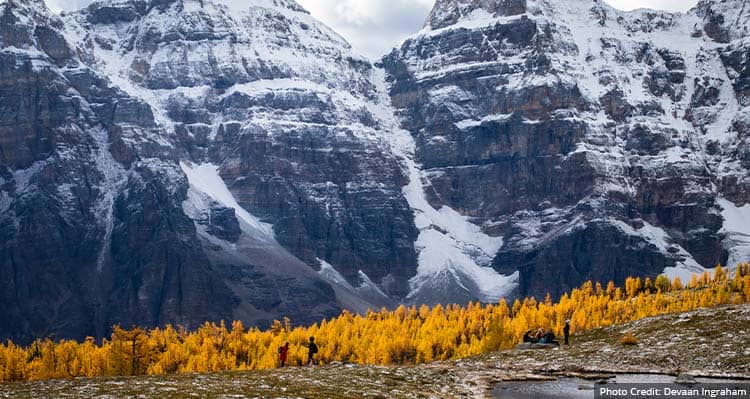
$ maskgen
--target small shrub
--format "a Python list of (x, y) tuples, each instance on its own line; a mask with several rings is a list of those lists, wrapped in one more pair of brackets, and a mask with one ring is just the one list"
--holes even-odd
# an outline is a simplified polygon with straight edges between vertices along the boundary
[(627, 333), (621, 337), (620, 342), (622, 345), (629, 346), (637, 345), (639, 341), (638, 340), (632, 333)]

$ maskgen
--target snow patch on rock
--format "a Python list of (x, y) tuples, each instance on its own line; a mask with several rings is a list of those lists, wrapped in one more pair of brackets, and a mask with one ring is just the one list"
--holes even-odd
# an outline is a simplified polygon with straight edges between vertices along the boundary
[(16, 185), (15, 191), (17, 195), (25, 193), (32, 185), (32, 181), (33, 177), (37, 175), (51, 160), (47, 160), (37, 161), (28, 167), (24, 169), (20, 169), (13, 172), (13, 179)]
[[(236, 200), (227, 187), (220, 175), (218, 166), (208, 163), (197, 165), (186, 162), (180, 162), (180, 166), (187, 177), (190, 184), (191, 190), (204, 194), (225, 207), (234, 209), (242, 227), (245, 225), (243, 230), (250, 233), (258, 233), (262, 237), (266, 237), (272, 241), (274, 236), (272, 225), (262, 222), (256, 217), (245, 210)], [(192, 198), (189, 194), (188, 201)]]
[(732, 269), (739, 263), (750, 262), (750, 204), (745, 204), (740, 208), (730, 201), (722, 198), (717, 201), (722, 209), (721, 214), (724, 220), (723, 228), (719, 231), (727, 236), (725, 243), (730, 254), (726, 265)]
[[(379, 69), (374, 72), (374, 79), (378, 85), (381, 98), (377, 109), (370, 110), (389, 124), (391, 134), (385, 138), (393, 151), (401, 161), (409, 180), (408, 185), (403, 188), (404, 194), (415, 215), (415, 224), (420, 232), (415, 247), (418, 253), (418, 264), (417, 275), (410, 279), (411, 292), (406, 299), (417, 297), (421, 288), (451, 275), (467, 291), (472, 291), (471, 286), (477, 286), (480, 292), (469, 292), (485, 302), (495, 302), (512, 291), (518, 284), (518, 272), (508, 276), (500, 274), (490, 267), (491, 260), (503, 245), (503, 238), (490, 236), (484, 233), (479, 226), (471, 222), (469, 218), (446, 206), (436, 209), (427, 201), (423, 184), (424, 174), (414, 160), (415, 142), (410, 133), (399, 128), (388, 99), (384, 71)], [(462, 284), (461, 281), (466, 278), (470, 279), (472, 284)]]
[(115, 160), (109, 150), (108, 133), (103, 129), (97, 129), (91, 133), (97, 144), (96, 154), (94, 160), (103, 177), (102, 183), (99, 187), (100, 195), (101, 199), (96, 210), (100, 219), (104, 226), (105, 232), (102, 242), (102, 247), (97, 258), (97, 271), (102, 272), (108, 254), (110, 254), (112, 233), (114, 228), (114, 211), (115, 201), (120, 192), (127, 182), (127, 173), (120, 163)]
[(360, 278), (361, 282), (357, 290), (360, 292), (367, 292), (373, 295), (382, 297), (383, 298), (390, 298), (387, 294), (383, 292), (377, 284), (370, 279), (368, 275), (361, 270), (358, 270), (358, 277)]
[(320, 266), (318, 274), (322, 279), (334, 286), (345, 290), (359, 298), (361, 298), (368, 302), (368, 306), (380, 303), (387, 303), (391, 301), (390, 297), (382, 291), (380, 287), (367, 276), (363, 271), (359, 270), (357, 276), (361, 283), (356, 287), (349, 283), (344, 276), (340, 274), (333, 265), (320, 258), (316, 258)]
[(320, 265), (320, 270), (318, 273), (323, 279), (332, 284), (338, 285), (349, 290), (354, 291), (354, 287), (329, 263), (319, 258), (316, 258)]
[(662, 229), (647, 222), (643, 221), (643, 227), (636, 229), (622, 221), (614, 219), (609, 219), (609, 222), (627, 234), (632, 236), (636, 236), (657, 247), (660, 252), (670, 257), (676, 256), (678, 259), (675, 266), (665, 268), (664, 273), (671, 278), (679, 277), (683, 281), (689, 281), (693, 274), (700, 274), (706, 271), (684, 248), (674, 243), (668, 233)]

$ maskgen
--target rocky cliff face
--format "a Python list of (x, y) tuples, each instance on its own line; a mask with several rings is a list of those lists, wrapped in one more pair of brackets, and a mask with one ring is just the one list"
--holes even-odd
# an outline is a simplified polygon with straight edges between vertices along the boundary
[(62, 337), (103, 336), (114, 323), (150, 325), (177, 323), (192, 327), (206, 320), (237, 319), (263, 326), (284, 315), (304, 324), (338, 313), (343, 306), (357, 310), (391, 304), (408, 293), (408, 281), (416, 266), (412, 213), (400, 190), (406, 179), (382, 138), (381, 128), (368, 109), (377, 97), (370, 63), (352, 53), (349, 45), (293, 2), (257, 1), (239, 10), (212, 1), (100, 1), (79, 12), (59, 17), (49, 12), (41, 1), (13, 0), (0, 5), (2, 120), (0, 124), (0, 235), (1, 299), (0, 336), (23, 340), (53, 334)]
[(179, 173), (179, 167), (163, 155), (171, 151), (169, 143), (159, 139), (164, 130), (155, 123), (148, 105), (113, 86), (81, 61), (75, 46), (65, 39), (62, 21), (48, 12), (40, 1), (9, 2), (0, 5), (1, 78), (0, 183), (0, 259), (3, 313), (0, 317), (0, 336), (23, 340), (46, 335), (67, 336), (102, 335), (112, 323), (160, 324), (169, 321), (193, 326), (203, 319), (224, 318), (235, 302), (221, 278), (213, 273), (195, 235), (194, 223), (181, 212), (188, 182)]
[(733, 223), (748, 217), (748, 176), (747, 107), (748, 23), (750, 8), (745, 1), (704, 1), (685, 15), (645, 10), (621, 12), (598, 0), (556, 2), (536, 0), (502, 1), (439, 0), (423, 30), (384, 58), (391, 95), (402, 125), (416, 141), (415, 159), (421, 164), (430, 204), (449, 207), (473, 219), (485, 233), (505, 239), (491, 263), (501, 273), (519, 272), (519, 293), (542, 296), (547, 292), (558, 294), (589, 278), (622, 280), (628, 274), (656, 274), (664, 271), (685, 276), (701, 267), (747, 260), (748, 230)]
[[(380, 127), (367, 107), (377, 96), (371, 78), (372, 64), (353, 53), (346, 41), (315, 20), (294, 2), (253, 1), (249, 7), (235, 9), (220, 2), (176, 1), (139, 8), (138, 3), (119, 4), (95, 3), (76, 16), (95, 62), (117, 82), (163, 113), (161, 122), (173, 131), (175, 144), (192, 163), (218, 165), (220, 175), (243, 208), (273, 226), (275, 241), (309, 266), (319, 270), (321, 260), (335, 265), (347, 281), (360, 285), (360, 271), (382, 285), (387, 293), (402, 297), (408, 288), (404, 283), (415, 267), (411, 211), (400, 193), (405, 180), (394, 157), (386, 150), (379, 133)], [(132, 19), (122, 22), (123, 7), (134, 9)]]
[(686, 15), (641, 10), (623, 14), (598, 1), (486, 0), (438, 0), (425, 28), (375, 65), (357, 55), (346, 42), (291, 0), (253, 0), (240, 7), (217, 0), (104, 0), (68, 15), (53, 15), (40, 0), (0, 1), (0, 306), (0, 337), (23, 341), (52, 334), (61, 337), (104, 336), (113, 323), (154, 326), (173, 322), (193, 327), (205, 320), (238, 319), (261, 326), (282, 315), (304, 324), (349, 309), (416, 303), (495, 301), (505, 295), (555, 295), (588, 279), (621, 281), (627, 275), (688, 274), (720, 262), (733, 263), (750, 257), (750, 147), (748, 7), (743, 1), (704, 1)]

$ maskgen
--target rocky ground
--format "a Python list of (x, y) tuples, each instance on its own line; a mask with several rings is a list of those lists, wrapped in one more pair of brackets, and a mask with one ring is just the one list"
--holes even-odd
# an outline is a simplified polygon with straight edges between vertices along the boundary
[[(289, 368), (281, 370), (119, 378), (63, 380), (1, 385), (0, 398), (219, 398), (465, 398), (490, 397), (492, 387), (498, 382), (516, 380), (553, 379), (559, 376), (574, 376), (597, 379), (605, 374), (632, 373), (690, 374), (700, 376), (750, 378), (750, 304), (698, 310), (686, 313), (662, 316), (574, 335), (570, 346), (557, 349), (505, 350), (467, 359), (416, 366), (379, 367), (338, 364), (304, 368)], [(622, 346), (620, 339), (624, 333), (632, 333), (640, 341), (635, 346)]]

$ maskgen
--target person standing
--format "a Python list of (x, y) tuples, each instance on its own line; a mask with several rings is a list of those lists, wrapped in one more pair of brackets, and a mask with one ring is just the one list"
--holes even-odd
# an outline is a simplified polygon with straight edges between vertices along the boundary
[(282, 369), (283, 368), (287, 359), (289, 347), (289, 343), (287, 341), (284, 345), (279, 348), (279, 358)]
[(565, 345), (569, 345), (570, 325), (570, 321), (569, 319), (565, 321), (565, 324), (563, 328), (564, 342)]
[(309, 342), (307, 345), (308, 349), (308, 359), (307, 364), (309, 365), (313, 365), (314, 363), (314, 356), (318, 351), (318, 347), (314, 341), (315, 339), (314, 337), (310, 337)]

